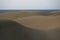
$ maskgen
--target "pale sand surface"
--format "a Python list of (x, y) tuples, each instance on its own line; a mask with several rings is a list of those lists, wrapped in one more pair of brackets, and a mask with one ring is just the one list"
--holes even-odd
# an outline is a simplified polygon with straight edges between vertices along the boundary
[(17, 23), (18, 21), (21, 25), (22, 24), (27, 27), (35, 29), (46, 29), (53, 28), (60, 27), (60, 18), (59, 20), (60, 16), (31, 16), (29, 17), (17, 18)]
[(60, 12), (59, 11), (55, 12), (57, 11), (49, 12), (38, 12), (26, 11), (20, 11), (16, 12), (10, 12), (0, 13), (0, 18), (8, 18), (13, 19), (25, 17), (32, 16), (60, 16)]
[(43, 12), (7, 12), (5, 13), (0, 13), (0, 18), (9, 18), (13, 19), (25, 17), (32, 16), (40, 16), (40, 14), (38, 14)]

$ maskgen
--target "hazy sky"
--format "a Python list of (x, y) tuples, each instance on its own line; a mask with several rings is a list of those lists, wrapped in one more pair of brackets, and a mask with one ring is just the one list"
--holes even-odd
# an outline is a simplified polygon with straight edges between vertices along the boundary
[(37, 10), (42, 9), (60, 9), (60, 0), (0, 0), (0, 9), (39, 9)]

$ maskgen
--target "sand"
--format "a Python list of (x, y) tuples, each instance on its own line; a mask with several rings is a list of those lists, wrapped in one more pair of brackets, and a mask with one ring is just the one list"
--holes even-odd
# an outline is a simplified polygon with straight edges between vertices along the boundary
[(0, 13), (0, 19), (3, 18), (3, 19), (6, 18), (14, 19), (19, 18), (31, 16), (60, 16), (60, 13), (53, 13), (49, 12), (51, 13), (47, 12), (37, 12), (25, 11), (20, 11), (16, 12), (10, 12)]
[[(60, 15), (57, 15), (58, 13), (56, 13), (56, 16), (55, 13), (53, 14), (53, 13), (44, 13), (44, 12), (42, 13), (42, 12), (6, 12), (6, 13), (2, 13), (2, 14), (0, 14), (0, 25), (1, 27), (3, 26), (3, 28), (0, 30), (1, 33), (3, 33), (1, 36), (3, 37), (1, 37), (2, 40), (6, 39), (5, 40), (60, 40), (60, 36), (59, 35), (60, 35)], [(8, 32), (5, 32), (5, 31), (8, 31)], [(11, 22), (10, 20), (12, 20)], [(14, 28), (16, 28), (15, 30)], [(2, 20), (4, 20), (2, 21)], [(9, 20), (9, 21), (8, 21)], [(8, 25), (7, 25), (8, 24)], [(2, 25), (2, 26), (1, 26)], [(5, 28), (6, 27), (6, 28)], [(3, 31), (2, 31), (3, 30)], [(1, 31), (2, 31), (2, 32)], [(4, 33), (5, 33), (5, 34)], [(3, 35), (3, 36), (2, 35)], [(4, 39), (3, 39), (4, 38)]]
[(44, 29), (55, 28), (60, 26), (60, 18), (59, 20), (60, 16), (30, 16), (30, 17), (18, 18), (17, 17), (17, 22), (24, 25), (24, 26), (35, 29)]
[[(59, 26), (60, 22), (60, 15), (57, 15), (60, 14), (60, 12), (58, 10), (57, 14), (55, 11), (54, 13), (50, 12), (51, 13), (45, 12), (46, 13), (42, 12), (33, 12), (25, 11), (21, 11), (19, 12), (11, 12), (1, 13), (0, 15), (0, 19), (7, 19), (14, 20), (15, 22), (15, 18), (18, 22), (22, 22), (21, 23), (28, 26), (29, 28), (31, 25), (32, 28), (36, 27), (34, 28), (38, 27), (37, 28), (40, 29), (39, 27), (46, 29), (44, 28), (47, 27), (47, 28), (52, 27), (54, 27)], [(20, 19), (21, 19), (21, 20), (20, 21)], [(34, 25), (35, 25), (35, 26), (34, 27)], [(49, 26), (50, 27), (48, 27), (48, 26)], [(59, 13), (58, 13), (58, 12), (59, 12)], [(45, 26), (45, 27), (44, 27), (44, 26)]]
[[(51, 11), (50, 13), (46, 12), (44, 13), (44, 12), (29, 12), (29, 11), (21, 11), (21, 12), (6, 12), (6, 13), (2, 13), (0, 14), (0, 19), (10, 19), (10, 20), (14, 20), (15, 21), (15, 19), (19, 22), (21, 22), (22, 24), (29, 25), (28, 27), (31, 26), (32, 27), (32, 26), (36, 28), (36, 27), (40, 29), (39, 27), (41, 27), (45, 29), (45, 27), (49, 28), (51, 26), (51, 27), (56, 27), (56, 26), (59, 26), (59, 23), (60, 23), (60, 15), (57, 15), (60, 14), (60, 13), (57, 12), (58, 13), (54, 12), (53, 14)], [(22, 19), (20, 20), (20, 19)], [(44, 26), (46, 26), (44, 27)], [(48, 27), (48, 26), (50, 26)], [(35, 25), (35, 26), (34, 25)]]
[(13, 19), (25, 17), (32, 16), (40, 16), (40, 14), (38, 13), (42, 13), (44, 12), (5, 12), (7, 13), (2, 13), (0, 14), (0, 18), (9, 18)]

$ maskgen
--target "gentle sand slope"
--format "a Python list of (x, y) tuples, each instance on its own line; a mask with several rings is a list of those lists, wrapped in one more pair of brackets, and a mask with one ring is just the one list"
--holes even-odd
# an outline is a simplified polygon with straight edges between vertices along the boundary
[(60, 16), (30, 16), (30, 17), (18, 18), (17, 21), (22, 24), (26, 26), (27, 27), (38, 29), (46, 29), (55, 27), (59, 27), (60, 25), (60, 19), (59, 18)]

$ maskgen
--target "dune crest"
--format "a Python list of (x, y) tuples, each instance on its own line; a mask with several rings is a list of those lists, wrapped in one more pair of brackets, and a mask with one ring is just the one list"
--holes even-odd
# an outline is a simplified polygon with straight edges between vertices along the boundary
[(37, 29), (46, 29), (55, 28), (60, 26), (59, 23), (60, 25), (60, 21), (57, 16), (32, 16), (28, 17), (20, 18), (16, 19), (18, 23), (20, 23), (27, 27)]

